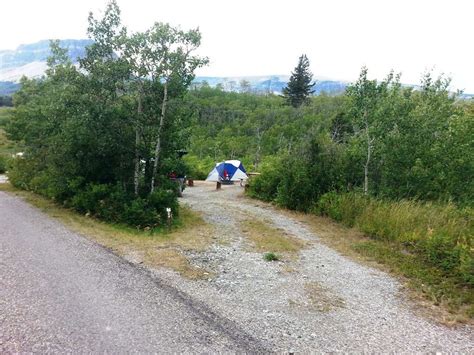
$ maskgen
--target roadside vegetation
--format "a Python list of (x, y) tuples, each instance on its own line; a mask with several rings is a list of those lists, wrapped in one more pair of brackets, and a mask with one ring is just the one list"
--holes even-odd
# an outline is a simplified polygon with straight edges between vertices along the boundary
[(94, 41), (87, 49), (85, 58), (80, 59), (79, 68), (72, 64), (65, 49), (60, 48), (59, 41), (53, 41), (45, 77), (40, 79), (22, 79), (20, 91), (14, 95), (14, 115), (7, 128), (9, 138), (24, 145), (24, 157), (13, 162), (9, 177), (14, 186), (40, 194), (76, 210), (113, 223), (122, 223), (141, 228), (157, 228), (167, 223), (168, 208), (177, 219), (179, 212), (177, 200), (179, 185), (168, 177), (184, 175), (179, 151), (187, 145), (186, 122), (188, 115), (182, 102), (193, 77), (195, 69), (205, 64), (208, 60), (192, 54), (200, 46), (201, 36), (198, 30), (184, 31), (164, 23), (156, 23), (146, 32), (130, 33), (121, 23), (119, 9), (115, 1), (110, 1), (101, 19), (89, 15), (88, 36)]
[(0, 174), (5, 173), (8, 169), (12, 161), (12, 155), (18, 151), (17, 145), (14, 141), (9, 140), (5, 131), (7, 124), (10, 122), (13, 111), (13, 108), (9, 107), (2, 107), (0, 104)]
[(173, 270), (188, 278), (194, 279), (209, 278), (213, 274), (205, 269), (191, 265), (186, 256), (187, 251), (204, 251), (209, 245), (217, 240), (214, 229), (203, 220), (199, 214), (187, 208), (181, 208), (180, 218), (176, 220), (169, 228), (164, 226), (152, 229), (139, 229), (123, 224), (107, 223), (93, 217), (80, 214), (38, 194), (16, 188), (8, 183), (0, 184), (0, 191), (8, 192), (20, 197), (51, 217), (56, 219), (74, 231), (122, 256), (126, 259), (137, 264), (143, 264), (151, 268), (162, 267)]

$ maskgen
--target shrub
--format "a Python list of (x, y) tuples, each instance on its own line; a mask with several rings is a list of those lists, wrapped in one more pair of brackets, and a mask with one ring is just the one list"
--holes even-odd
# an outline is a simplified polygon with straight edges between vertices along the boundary
[(262, 163), (261, 175), (252, 178), (249, 182), (248, 194), (253, 197), (256, 197), (262, 200), (267, 201), (273, 201), (276, 197), (279, 185), (282, 179), (282, 172), (277, 169), (281, 165), (282, 159), (277, 159), (268, 159), (263, 165)]
[(38, 171), (38, 167), (34, 161), (30, 161), (24, 158), (16, 158), (12, 160), (11, 168), (9, 172), (9, 180), (13, 186), (26, 190), (31, 190), (30, 185), (31, 179), (35, 176), (35, 172)]
[(70, 203), (72, 207), (82, 213), (88, 213), (101, 219), (118, 223), (123, 223), (141, 228), (150, 227), (155, 227), (164, 224), (167, 218), (166, 208), (171, 208), (173, 215), (178, 217), (178, 204), (176, 196), (173, 190), (169, 190), (159, 189), (145, 197), (137, 197), (127, 192), (117, 185), (103, 184), (89, 184), (86, 188), (79, 192), (72, 198)]
[(0, 174), (4, 174), (8, 169), (8, 158), (6, 156), (2, 155), (0, 155)]
[(186, 155), (183, 159), (186, 165), (187, 169), (187, 176), (196, 180), (202, 180), (206, 179), (209, 173), (215, 165), (215, 161), (212, 158), (208, 157), (201, 159), (196, 156), (192, 155)]
[(316, 199), (317, 191), (317, 187), (313, 184), (312, 177), (308, 169), (305, 169), (305, 163), (293, 161), (291, 164), (287, 165), (287, 167), (284, 171), (278, 189), (276, 200), (279, 205), (295, 210), (308, 211), (312, 206)]
[(341, 222), (345, 225), (350, 227), (354, 226), (356, 219), (364, 210), (368, 202), (367, 198), (360, 194), (354, 193), (347, 193), (341, 194), (333, 191), (322, 195), (315, 207), (315, 212), (326, 215), (339, 222)]
[(69, 180), (59, 173), (50, 169), (45, 169), (34, 159), (23, 158), (14, 160), (13, 168), (8, 175), (13, 185), (23, 189), (30, 190), (62, 203), (82, 213), (86, 213), (103, 220), (115, 223), (122, 223), (140, 228), (160, 226), (166, 223), (167, 215), (166, 208), (171, 208), (173, 216), (177, 217), (179, 213), (179, 208), (177, 200), (176, 183), (162, 176), (159, 181), (159, 188), (151, 194), (136, 197), (132, 192), (126, 190), (119, 184), (84, 183), (85, 179), (79, 176)]
[(278, 255), (276, 255), (276, 254), (272, 252), (269, 252), (264, 254), (264, 260), (269, 261), (278, 261), (279, 259)]

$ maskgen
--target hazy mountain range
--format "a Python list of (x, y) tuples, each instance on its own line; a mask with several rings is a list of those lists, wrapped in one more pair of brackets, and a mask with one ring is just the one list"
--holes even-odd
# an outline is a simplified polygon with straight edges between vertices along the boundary
[[(18, 90), (20, 86), (18, 83), (22, 76), (35, 77), (41, 77), (44, 73), (47, 66), (46, 59), (50, 55), (49, 40), (44, 40), (31, 44), (20, 45), (16, 50), (0, 50), (0, 95), (9, 95)], [(216, 77), (196, 77), (193, 84), (198, 86), (206, 83), (212, 87), (221, 86), (225, 91), (264, 93), (271, 93), (280, 94), (287, 83), (289, 79), (289, 75), (270, 75), (266, 76)], [(323, 92), (334, 95), (342, 93), (349, 83), (347, 82), (316, 77), (315, 94), (319, 94)], [(60, 40), (61, 47), (67, 48), (69, 56), (74, 63), (77, 63), (77, 59), (85, 55), (85, 47), (93, 42), (87, 39), (76, 40), (72, 39)], [(472, 97), (473, 95), (464, 94), (465, 97)]]
[[(47, 67), (46, 62), (47, 58), (50, 54), (49, 40), (43, 40), (37, 43), (21, 45), (15, 50), (6, 50), (0, 51), (0, 95), (7, 95), (11, 94), (19, 89), (18, 83), (22, 76), (35, 77), (41, 77), (44, 73)], [(238, 92), (247, 91), (258, 93), (280, 93), (287, 83), (289, 78), (288, 75), (272, 75), (268, 76), (228, 77), (197, 77), (194, 81), (195, 85), (202, 85), (205, 81), (210, 87), (215, 87), (219, 85), (225, 90)], [(85, 47), (93, 42), (90, 40), (71, 40), (60, 40), (61, 47), (68, 49), (69, 56), (74, 63), (77, 63), (77, 58), (85, 56)], [(317, 80), (315, 87), (315, 93), (318, 94), (324, 91), (331, 94), (335, 94), (343, 92), (348, 83), (332, 80)]]

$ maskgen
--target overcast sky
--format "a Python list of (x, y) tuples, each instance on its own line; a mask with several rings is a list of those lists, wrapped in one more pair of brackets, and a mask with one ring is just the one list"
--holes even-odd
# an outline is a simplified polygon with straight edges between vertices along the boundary
[[(295, 66), (299, 55), (306, 53), (310, 60), (314, 76), (352, 81), (356, 79), (362, 65), (367, 65), (371, 77), (382, 78), (392, 69), (402, 73), (402, 81), (406, 83), (418, 83), (423, 72), (432, 69), (437, 73), (444, 73), (453, 77), (452, 88), (474, 93), (474, 0), (269, 0), (117, 0), (122, 12), (123, 23), (132, 31), (145, 30), (157, 21), (180, 25), (184, 29), (199, 27), (203, 37), (200, 53), (210, 58), (210, 66), (199, 71), (198, 75), (227, 76), (289, 74)], [(15, 49), (19, 44), (52, 38), (86, 38), (88, 11), (100, 14), (105, 7), (106, 0), (0, 0), (0, 49)]]

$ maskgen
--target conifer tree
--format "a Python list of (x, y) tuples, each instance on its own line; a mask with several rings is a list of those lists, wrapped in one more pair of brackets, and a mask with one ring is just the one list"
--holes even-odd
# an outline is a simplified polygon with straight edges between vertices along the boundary
[(314, 91), (312, 89), (315, 84), (312, 80), (313, 76), (309, 69), (309, 61), (306, 55), (303, 54), (299, 59), (298, 65), (295, 68), (286, 87), (283, 90), (283, 95), (286, 99), (289, 104), (295, 107), (298, 107), (307, 102), (308, 98)]

